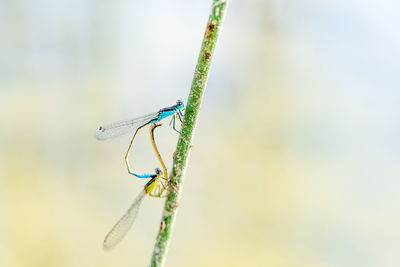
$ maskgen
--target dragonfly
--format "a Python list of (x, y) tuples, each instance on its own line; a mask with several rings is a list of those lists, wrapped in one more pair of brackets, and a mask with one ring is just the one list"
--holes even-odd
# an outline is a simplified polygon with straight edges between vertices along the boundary
[[(133, 171), (129, 163), (128, 157), (137, 133), (147, 125), (154, 125), (158, 122), (167, 117), (172, 116), (171, 122), (173, 130), (181, 134), (176, 128), (175, 123), (178, 118), (182, 124), (183, 119), (182, 109), (184, 108), (184, 104), (181, 100), (177, 100), (176, 104), (169, 107), (163, 108), (156, 112), (132, 119), (109, 124), (104, 126), (100, 126), (97, 130), (95, 135), (98, 140), (105, 140), (117, 137), (126, 134), (130, 132), (135, 132), (132, 138), (124, 159), (128, 170), (128, 173), (135, 176), (139, 178), (151, 178), (155, 174), (149, 173), (137, 173)], [(153, 141), (153, 147), (155, 144)]]
[(143, 189), (133, 202), (125, 213), (112, 228), (106, 236), (103, 243), (103, 248), (108, 250), (116, 246), (126, 235), (132, 226), (136, 218), (141, 204), (145, 196), (148, 195), (152, 197), (163, 197), (163, 194), (169, 185), (168, 180), (166, 176), (167, 172), (165, 165), (157, 148), (156, 144), (154, 140), (154, 131), (156, 127), (161, 126), (161, 123), (157, 122), (151, 126), (150, 133), (151, 138), (154, 149), (161, 164), (163, 168), (163, 172), (158, 168), (155, 169), (155, 173), (149, 178), (151, 178), (146, 184)]

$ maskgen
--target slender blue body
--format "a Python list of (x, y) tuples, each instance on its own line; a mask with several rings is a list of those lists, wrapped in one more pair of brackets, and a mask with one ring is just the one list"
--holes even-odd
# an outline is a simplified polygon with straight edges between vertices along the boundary
[(154, 176), (154, 174), (142, 174), (136, 173), (129, 171), (129, 173), (139, 178), (150, 178)]
[(155, 123), (165, 118), (175, 114), (176, 113), (180, 112), (180, 111), (184, 106), (182, 102), (183, 101), (178, 100), (176, 105), (173, 105), (173, 106), (161, 109), (158, 112), (158, 116), (149, 122), (150, 123)]

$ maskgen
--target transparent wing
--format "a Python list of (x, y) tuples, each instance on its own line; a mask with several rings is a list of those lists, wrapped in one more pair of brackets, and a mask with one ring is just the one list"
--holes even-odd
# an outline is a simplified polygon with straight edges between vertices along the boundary
[(132, 226), (134, 222), (143, 199), (146, 194), (144, 189), (137, 197), (131, 205), (127, 211), (117, 223), (113, 227), (108, 234), (107, 234), (103, 243), (103, 249), (110, 249), (117, 245), (122, 239), (126, 234)]
[(100, 126), (96, 131), (95, 135), (98, 140), (104, 140), (112, 138), (131, 132), (135, 131), (137, 128), (150, 121), (153, 119), (158, 117), (158, 112), (148, 114), (134, 119), (122, 121), (110, 124), (104, 126)]

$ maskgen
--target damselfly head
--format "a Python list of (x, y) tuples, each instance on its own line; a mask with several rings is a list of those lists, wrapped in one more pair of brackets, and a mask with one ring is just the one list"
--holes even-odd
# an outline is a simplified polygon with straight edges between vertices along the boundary
[(184, 106), (183, 102), (181, 101), (183, 100), (177, 100), (176, 104), (176, 108), (178, 109), (182, 109)]
[(158, 168), (156, 168), (155, 171), (157, 176), (162, 175), (162, 171)]

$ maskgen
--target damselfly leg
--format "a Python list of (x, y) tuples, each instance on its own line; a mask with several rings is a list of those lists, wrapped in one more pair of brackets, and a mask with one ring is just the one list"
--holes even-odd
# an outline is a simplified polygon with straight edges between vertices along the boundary
[(176, 128), (176, 119), (177, 117), (180, 121), (182, 125), (183, 121), (183, 115), (181, 111), (182, 110), (178, 110), (172, 117), (170, 122), (169, 125), (173, 130), (181, 135), (185, 141), (188, 141), (188, 139), (184, 134), (183, 136), (182, 132), (177, 129)]

